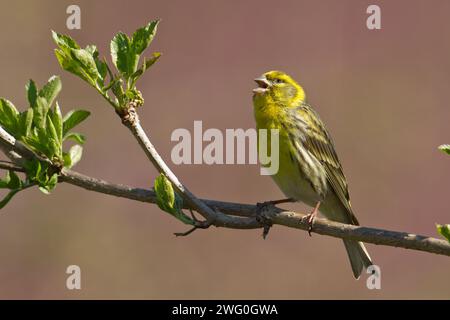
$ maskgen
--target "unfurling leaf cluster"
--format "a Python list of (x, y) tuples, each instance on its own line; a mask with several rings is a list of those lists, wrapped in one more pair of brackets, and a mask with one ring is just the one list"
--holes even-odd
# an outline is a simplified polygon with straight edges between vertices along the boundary
[[(71, 168), (81, 159), (82, 151), (81, 144), (85, 143), (85, 137), (79, 133), (70, 131), (88, 117), (90, 113), (84, 110), (72, 110), (63, 117), (58, 103), (56, 99), (62, 87), (60, 78), (53, 75), (42, 88), (38, 89), (34, 81), (30, 80), (26, 86), (26, 91), (29, 107), (24, 111), (20, 112), (11, 101), (0, 97), (0, 124), (8, 133), (21, 142), (37, 155), (36, 159), (30, 160), (25, 163), (26, 177), (22, 182), (15, 173), (9, 171), (1, 182), (0, 186), (11, 190), (0, 206), (4, 206), (12, 197), (16, 193), (26, 187), (37, 184), (42, 192), (48, 193), (55, 187), (58, 180), (58, 169)], [(63, 143), (69, 139), (77, 142), (67, 151), (63, 151)]]
[[(78, 76), (96, 89), (115, 109), (119, 111), (131, 103), (136, 107), (143, 105), (143, 98), (141, 93), (136, 87), (136, 82), (160, 57), (161, 53), (157, 52), (153, 53), (150, 58), (144, 58), (140, 65), (141, 56), (144, 51), (151, 43), (156, 33), (159, 20), (153, 20), (145, 26), (135, 31), (131, 37), (121, 32), (117, 33), (111, 41), (110, 45), (111, 57), (112, 62), (116, 70), (114, 73), (104, 58), (100, 60), (98, 51), (96, 45), (89, 45), (83, 49), (71, 37), (53, 32), (53, 38), (58, 47), (55, 51), (56, 56), (62, 68)], [(110, 90), (115, 98), (110, 97)]]

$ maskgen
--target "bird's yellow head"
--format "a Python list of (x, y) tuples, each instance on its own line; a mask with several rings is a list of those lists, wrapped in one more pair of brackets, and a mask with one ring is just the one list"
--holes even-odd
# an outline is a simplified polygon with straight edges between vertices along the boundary
[(255, 106), (263, 106), (269, 104), (276, 104), (288, 107), (292, 107), (305, 100), (305, 93), (302, 87), (286, 73), (279, 71), (271, 71), (264, 73), (261, 77), (254, 79), (258, 86), (257, 88), (253, 89), (253, 99)]

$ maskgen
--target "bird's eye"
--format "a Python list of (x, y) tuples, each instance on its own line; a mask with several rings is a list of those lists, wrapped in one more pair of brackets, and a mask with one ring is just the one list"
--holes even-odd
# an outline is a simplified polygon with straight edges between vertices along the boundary
[(276, 84), (278, 84), (283, 83), (283, 81), (284, 80), (280, 79), (277, 78), (272, 81)]

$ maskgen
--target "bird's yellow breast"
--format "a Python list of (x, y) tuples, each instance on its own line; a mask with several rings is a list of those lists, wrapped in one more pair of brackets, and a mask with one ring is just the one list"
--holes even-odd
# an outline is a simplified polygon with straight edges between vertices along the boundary
[(270, 130), (267, 134), (267, 146), (268, 152), (272, 157), (270, 129), (279, 129), (279, 139), (278, 150), (272, 150), (279, 153), (279, 170), (272, 177), (284, 194), (288, 197), (305, 202), (309, 205), (314, 206), (320, 198), (312, 187), (308, 179), (306, 179), (304, 171), (306, 164), (299, 162), (298, 155), (299, 150), (295, 143), (301, 143), (292, 139), (292, 135), (289, 134), (290, 125), (294, 120), (289, 110), (289, 106), (281, 105), (267, 97), (254, 97), (254, 114), (258, 130), (263, 129)]

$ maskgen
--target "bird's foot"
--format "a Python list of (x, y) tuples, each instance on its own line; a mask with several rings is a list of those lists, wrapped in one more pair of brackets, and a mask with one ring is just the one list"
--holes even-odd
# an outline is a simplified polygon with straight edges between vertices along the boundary
[(313, 225), (315, 217), (317, 216), (319, 207), (320, 205), (320, 201), (319, 201), (314, 208), (310, 214), (306, 215), (303, 219), (305, 219), (308, 224), (308, 232), (309, 236), (312, 236), (311, 233), (313, 229)]
[(278, 204), (290, 202), (293, 202), (294, 200), (290, 198), (285, 199), (275, 200), (270, 201), (266, 201), (261, 203), (257, 203), (256, 206), (257, 206), (256, 213), (256, 220), (263, 225), (263, 237), (265, 240), (273, 224), (270, 217), (267, 215), (267, 211), (269, 211), (271, 206), (272, 207)]
[(270, 201), (259, 203), (256, 204), (257, 207), (256, 210), (256, 219), (263, 227), (263, 239), (267, 239), (266, 238), (272, 226), (272, 222), (270, 218), (268, 217), (266, 213), (270, 208), (270, 207), (274, 205)]

